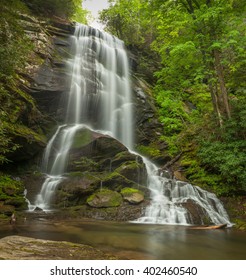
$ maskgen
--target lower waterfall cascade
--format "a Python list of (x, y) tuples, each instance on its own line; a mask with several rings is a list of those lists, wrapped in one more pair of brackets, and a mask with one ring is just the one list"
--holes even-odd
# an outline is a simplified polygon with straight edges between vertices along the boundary
[[(66, 114), (64, 123), (60, 125), (46, 147), (43, 157), (42, 166), (42, 172), (47, 176), (34, 203), (29, 205), (30, 211), (37, 207), (45, 210), (50, 210), (50, 203), (58, 185), (63, 179), (71, 146), (75, 135), (78, 130), (85, 126), (93, 130), (99, 131), (109, 135), (121, 142), (134, 154), (134, 121), (133, 104), (131, 98), (131, 87), (127, 54), (122, 41), (106, 33), (88, 26), (77, 24), (74, 34), (71, 38), (71, 48), (73, 56), (67, 63), (71, 76), (71, 83), (67, 98)], [(158, 168), (146, 158), (142, 157), (146, 167), (148, 176), (148, 187), (150, 191), (150, 205), (146, 207), (144, 216), (133, 222), (140, 223), (169, 224), (177, 224), (190, 225), (194, 223), (190, 214), (183, 205), (189, 201), (193, 201), (214, 224), (230, 224), (229, 218), (222, 204), (215, 195), (190, 184), (172, 179), (161, 175)]]

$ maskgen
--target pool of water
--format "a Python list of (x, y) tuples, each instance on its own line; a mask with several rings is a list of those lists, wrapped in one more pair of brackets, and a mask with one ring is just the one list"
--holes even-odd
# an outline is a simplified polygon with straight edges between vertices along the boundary
[(6, 223), (0, 225), (0, 237), (11, 235), (19, 235), (43, 239), (75, 242), (90, 245), (124, 259), (141, 259), (172, 260), (199, 259), (215, 260), (246, 259), (246, 233), (235, 231), (234, 229), (200, 230), (191, 229), (190, 227), (181, 226), (163, 225), (140, 224), (117, 222), (112, 222), (93, 220), (69, 220), (57, 221), (41, 219), (19, 222), (14, 227)]

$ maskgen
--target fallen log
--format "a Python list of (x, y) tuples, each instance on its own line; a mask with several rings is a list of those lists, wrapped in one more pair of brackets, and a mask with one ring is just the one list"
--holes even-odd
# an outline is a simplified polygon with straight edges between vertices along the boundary
[(214, 229), (219, 229), (226, 228), (227, 224), (221, 224), (219, 225), (207, 226), (189, 227), (189, 229), (197, 229), (201, 230)]

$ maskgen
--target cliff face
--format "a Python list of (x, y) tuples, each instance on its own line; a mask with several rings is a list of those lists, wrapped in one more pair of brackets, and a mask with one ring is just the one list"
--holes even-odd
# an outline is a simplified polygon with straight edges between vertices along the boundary
[(0, 170), (0, 213), (9, 215), (16, 209), (23, 209), (27, 208), (27, 203), (24, 197), (25, 182), (22, 181), (21, 174), (31, 173), (37, 169), (38, 162), (47, 143), (49, 136), (56, 125), (62, 112), (59, 108), (63, 93), (68, 89), (66, 66), (65, 62), (66, 58), (69, 54), (69, 43), (70, 34), (73, 34), (73, 25), (58, 19), (52, 21), (48, 20), (41, 20), (33, 16), (25, 14), (20, 14), (19, 24), (33, 45), (25, 62), (25, 66), (18, 70), (15, 76), (15, 80), (5, 84), (5, 91), (0, 92), (1, 110), (0, 123), (2, 132), (8, 144), (13, 146), (10, 153), (8, 150), (4, 155), (8, 161), (3, 163)]
[(69, 37), (73, 32), (73, 25), (69, 23), (56, 21), (51, 22), (45, 21), (41, 21), (34, 17), (25, 15), (21, 15), (21, 23), (24, 28), (26, 34), (31, 40), (34, 46), (26, 62), (25, 69), (19, 74), (18, 87), (25, 97), (19, 109), (20, 112), (15, 124), (17, 124), (12, 136), (13, 140), (19, 147), (7, 157), (14, 163), (31, 160), (36, 155), (45, 147), (47, 140), (47, 136), (51, 132), (57, 121), (59, 121), (59, 116), (63, 113), (60, 109), (62, 95), (68, 88), (69, 83), (67, 83), (68, 75), (66, 71), (66, 66), (65, 62), (66, 58), (69, 54)]

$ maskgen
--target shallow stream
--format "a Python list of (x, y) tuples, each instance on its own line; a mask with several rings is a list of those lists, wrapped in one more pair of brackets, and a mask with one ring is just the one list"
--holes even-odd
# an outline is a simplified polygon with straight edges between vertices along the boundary
[(43, 239), (75, 242), (90, 245), (105, 252), (113, 254), (123, 259), (152, 259), (177, 260), (202, 259), (215, 260), (246, 259), (246, 233), (237, 231), (233, 229), (201, 230), (196, 230), (186, 226), (159, 225), (101, 221), (84, 219), (82, 220), (68, 220), (56, 221), (42, 218), (19, 221), (14, 227), (6, 223), (0, 225), (0, 237), (11, 235), (19, 235)]

